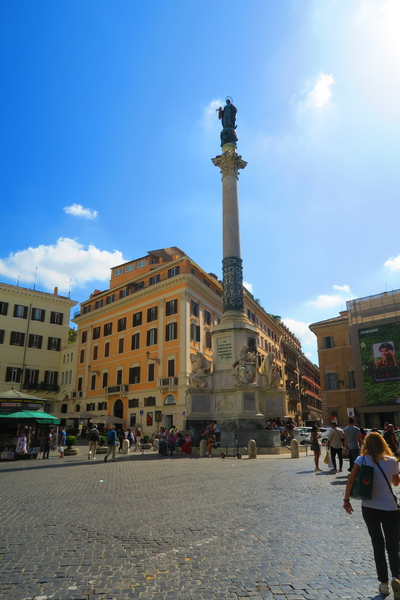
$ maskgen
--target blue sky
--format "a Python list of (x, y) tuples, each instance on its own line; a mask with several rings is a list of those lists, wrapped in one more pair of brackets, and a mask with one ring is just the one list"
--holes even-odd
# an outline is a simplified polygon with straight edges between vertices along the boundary
[(267, 312), (280, 315), (302, 341), (304, 351), (317, 363), (315, 341), (306, 324), (337, 315), (348, 299), (399, 288), (400, 242), (398, 230), (400, 131), (400, 3), (396, 0), (264, 0), (214, 2), (110, 0), (4, 1), (0, 3), (1, 100), (1, 157), (2, 234), (0, 240), (0, 281), (32, 287), (37, 266), (36, 288), (50, 292), (55, 287), (80, 302), (96, 288), (107, 289), (110, 266), (147, 254), (148, 250), (177, 245), (206, 270), (221, 274), (221, 176), (210, 160), (220, 153), (220, 125), (215, 110), (229, 94), (237, 108), (238, 151), (249, 164), (241, 173), (239, 187), (244, 278)]

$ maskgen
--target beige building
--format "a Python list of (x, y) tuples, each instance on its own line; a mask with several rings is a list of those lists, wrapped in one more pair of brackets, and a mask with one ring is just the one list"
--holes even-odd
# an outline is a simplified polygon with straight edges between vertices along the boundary
[(346, 424), (348, 415), (354, 415), (361, 426), (381, 428), (386, 420), (400, 428), (400, 289), (364, 298), (352, 300), (347, 303), (347, 311), (342, 311), (338, 317), (310, 325), (310, 329), (316, 334), (318, 341), (319, 364), (323, 386), (322, 394), (324, 422), (328, 423), (337, 418), (340, 424)]
[[(214, 274), (205, 272), (179, 248), (173, 247), (150, 252), (145, 256), (114, 267), (111, 274), (110, 287), (102, 291), (96, 290), (75, 315), (74, 321), (78, 326), (78, 337), (73, 360), (76, 360), (76, 374), (71, 389), (67, 374), (62, 392), (61, 403), (64, 411), (69, 413), (83, 411), (103, 412), (125, 419), (127, 426), (141, 426), (145, 433), (151, 433), (161, 425), (182, 427), (187, 413), (187, 393), (192, 359), (198, 350), (212, 363), (211, 329), (222, 319), (222, 284)], [(286, 414), (301, 424), (303, 415), (299, 359), (303, 357), (299, 340), (281, 323), (280, 318), (269, 315), (246, 290), (244, 296), (245, 312), (249, 320), (258, 330), (254, 345), (258, 352), (260, 363), (269, 352), (273, 352), (280, 369), (282, 384), (286, 390)], [(312, 407), (312, 418), (317, 419), (318, 405)]]
[(61, 347), (68, 342), (70, 310), (77, 303), (67, 298), (59, 295), (56, 287), (53, 294), (6, 284), (0, 284), (0, 392), (13, 388), (41, 398), (45, 400), (45, 410), (51, 411), (55, 409), (54, 403), (58, 400)]

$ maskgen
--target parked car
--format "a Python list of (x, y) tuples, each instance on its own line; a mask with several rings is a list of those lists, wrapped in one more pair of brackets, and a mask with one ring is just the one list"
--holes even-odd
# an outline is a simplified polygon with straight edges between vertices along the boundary
[(300, 444), (303, 445), (310, 445), (311, 443), (311, 434), (312, 428), (310, 427), (298, 427), (297, 426), (296, 431), (298, 431), (300, 435)]

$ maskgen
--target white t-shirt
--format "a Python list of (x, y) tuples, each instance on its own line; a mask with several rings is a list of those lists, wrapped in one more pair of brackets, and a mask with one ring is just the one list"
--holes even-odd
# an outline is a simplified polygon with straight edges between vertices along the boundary
[[(375, 464), (370, 456), (366, 455), (361, 455), (354, 461), (360, 468), (363, 463), (363, 459), (365, 459), (364, 464), (374, 467), (374, 473), (372, 497), (370, 500), (362, 500), (362, 506), (372, 508), (383, 510), (393, 511), (397, 509), (396, 503), (385, 479), (379, 467)], [(393, 475), (399, 474), (399, 469), (397, 461), (394, 457), (386, 456), (386, 460), (380, 460), (379, 465), (384, 472), (389, 483), (391, 484)]]
[(337, 427), (335, 427), (329, 432), (328, 437), (328, 441), (329, 445), (335, 449), (339, 449), (342, 448), (342, 440), (344, 436), (344, 434), (343, 430)]

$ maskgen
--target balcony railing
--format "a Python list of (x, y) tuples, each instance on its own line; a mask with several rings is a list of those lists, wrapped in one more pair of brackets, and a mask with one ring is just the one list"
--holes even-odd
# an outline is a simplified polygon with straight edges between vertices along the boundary
[(166, 378), (161, 378), (160, 381), (160, 386), (162, 387), (166, 387), (177, 386), (178, 384), (178, 377), (168, 377)]
[(129, 390), (129, 385), (123, 384), (119, 385), (111, 386), (104, 388), (104, 390), (106, 395), (109, 394), (118, 394), (122, 392), (128, 392)]

